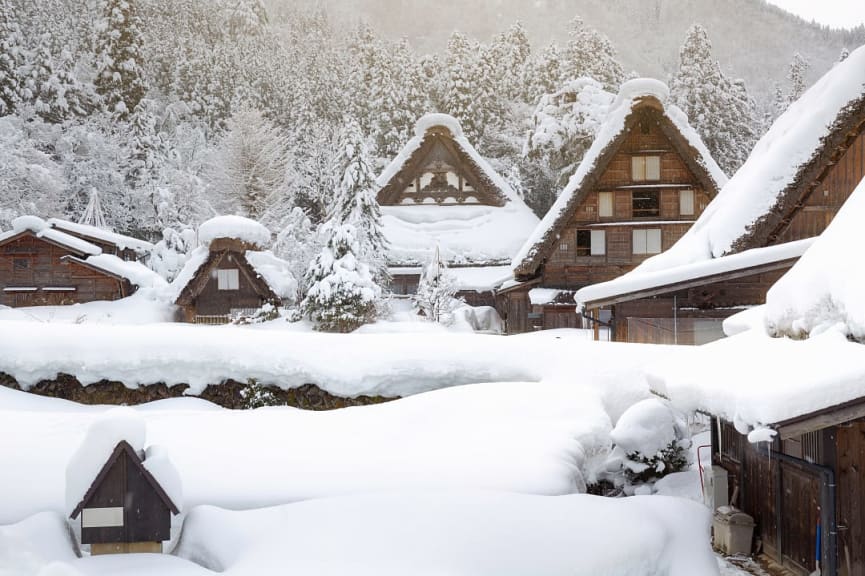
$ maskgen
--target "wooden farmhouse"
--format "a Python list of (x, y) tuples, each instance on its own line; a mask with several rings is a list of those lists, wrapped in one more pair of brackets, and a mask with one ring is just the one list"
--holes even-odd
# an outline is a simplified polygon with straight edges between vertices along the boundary
[[(160, 277), (138, 262), (125, 260), (113, 254), (125, 252), (117, 244), (103, 240), (98, 245), (62, 230), (53, 224), (30, 215), (13, 220), (13, 229), (0, 235), (0, 304), (12, 307), (73, 304), (102, 300), (115, 300), (131, 295), (140, 287), (155, 287), (164, 283)], [(106, 232), (104, 233), (125, 246), (143, 246), (137, 240)]]
[(575, 291), (587, 285), (612, 279), (631, 270), (647, 258), (668, 248), (683, 236), (725, 182), (726, 178), (680, 110), (668, 102), (668, 88), (659, 81), (639, 79), (624, 84), (586, 156), (555, 203), (513, 261), (514, 283), (500, 294), (500, 308), (506, 309), (508, 333), (517, 333), (540, 329), (578, 327), (582, 324), (573, 299)]
[(749, 158), (685, 237), (674, 248), (652, 259), (624, 277), (581, 290), (576, 297), (590, 315), (609, 315), (613, 340), (631, 342), (697, 344), (723, 337), (722, 320), (739, 310), (765, 302), (767, 289), (794, 264), (807, 246), (807, 239), (820, 235), (865, 174), (865, 48), (861, 48), (831, 70), (784, 113), (758, 143)]
[(81, 517), (81, 544), (91, 544), (91, 555), (123, 553), (162, 553), (162, 542), (170, 539), (171, 515), (180, 513), (178, 509), (129, 443), (120, 441), (81, 500), (70, 515), (71, 520)]
[(388, 263), (393, 280), (392, 292), (406, 295), (415, 293), (423, 267), (429, 263), (438, 247), (442, 258), (456, 277), (463, 297), (472, 305), (494, 305), (493, 290), (510, 277), (510, 261), (539, 220), (506, 182), (475, 149), (464, 135), (457, 119), (443, 114), (429, 114), (416, 123), (415, 135), (378, 178), (379, 191), (377, 197), (382, 213), (383, 232), (389, 244)]
[(212, 324), (221, 324), (258, 313), (266, 304), (276, 308), (295, 300), (297, 284), (290, 271), (289, 264), (265, 249), (270, 243), (271, 233), (264, 226), (240, 216), (219, 216), (202, 224), (198, 233), (201, 246), (192, 253), (189, 260), (172, 284), (172, 294), (185, 322)]

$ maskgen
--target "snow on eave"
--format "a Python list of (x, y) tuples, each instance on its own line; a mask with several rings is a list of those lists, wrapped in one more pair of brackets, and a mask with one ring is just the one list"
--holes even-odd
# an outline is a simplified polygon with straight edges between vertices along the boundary
[(128, 280), (132, 285), (142, 288), (165, 288), (167, 284), (164, 279), (155, 272), (138, 262), (125, 261), (116, 256), (108, 254), (100, 254), (83, 259), (72, 256), (65, 256), (63, 259), (75, 262), (84, 266), (101, 271), (113, 277)]
[(669, 90), (664, 83), (653, 79), (635, 79), (623, 84), (603, 124), (599, 129), (591, 146), (561, 194), (511, 263), (516, 275), (525, 276), (535, 273), (542, 256), (557, 237), (558, 232), (568, 221), (591, 186), (593, 186), (616, 152), (627, 133), (628, 122), (636, 108), (646, 106), (656, 108), (668, 120), (688, 146), (689, 150), (679, 150), (675, 138), (670, 139), (687, 164), (692, 157), (695, 164), (689, 166), (699, 178), (705, 180), (706, 192), (713, 196), (728, 181), (726, 176), (712, 157), (702, 140), (688, 122), (687, 117), (679, 108), (668, 102)]
[(801, 257), (817, 238), (809, 238), (779, 245), (755, 249), (706, 261), (701, 261), (658, 271), (642, 273), (629, 273), (613, 280), (584, 287), (576, 292), (574, 300), (580, 305), (585, 306), (600, 301), (615, 299), (619, 301), (627, 301), (630, 294), (639, 299), (640, 292), (731, 272), (792, 260)]
[(284, 300), (295, 301), (297, 294), (297, 282), (290, 270), (290, 264), (286, 261), (277, 257), (271, 251), (247, 251), (244, 256), (251, 267), (264, 281), (278, 298)]
[(176, 303), (186, 286), (194, 279), (197, 274), (199, 269), (203, 266), (210, 256), (210, 252), (207, 246), (200, 246), (191, 252), (188, 259), (173, 281), (165, 288), (165, 299), (170, 302)]
[(526, 210), (530, 210), (512, 188), (477, 151), (471, 143), (464, 135), (461, 127), (457, 119), (450, 115), (437, 113), (423, 115), (415, 124), (415, 135), (383, 171), (377, 179), (378, 189), (384, 189), (398, 173), (402, 171), (408, 161), (422, 145), (430, 130), (437, 127), (446, 128), (450, 133), (453, 141), (461, 151), (467, 155), (472, 162), (499, 193), (505, 201), (514, 203)]
[(140, 254), (148, 252), (153, 249), (154, 245), (149, 242), (93, 226), (73, 222), (57, 218), (51, 218), (46, 221), (51, 227), (65, 232), (75, 236), (80, 235), (92, 239), (109, 243), (114, 245), (121, 249), (130, 249)]
[(804, 190), (815, 182), (830, 160), (827, 155), (846, 143), (847, 133), (865, 120), (865, 45), (851, 53), (846, 60), (837, 64), (811, 87), (778, 118), (764, 136), (758, 141), (746, 162), (723, 188), (685, 235), (668, 250), (643, 262), (636, 270), (651, 271), (715, 257), (767, 244), (770, 232), (794, 207)]
[(0, 235), (0, 244), (26, 233), (31, 234), (37, 238), (46, 240), (81, 255), (98, 255), (103, 251), (98, 246), (74, 236), (52, 228), (43, 219), (33, 216), (23, 216), (13, 220), (13, 229)]

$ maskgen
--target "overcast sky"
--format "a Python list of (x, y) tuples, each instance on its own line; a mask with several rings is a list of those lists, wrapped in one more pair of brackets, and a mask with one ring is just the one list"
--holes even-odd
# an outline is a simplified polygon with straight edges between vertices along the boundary
[(850, 28), (865, 23), (865, 1), (861, 0), (767, 0), (771, 3), (800, 16), (804, 19), (809, 21), (813, 20), (819, 23), (838, 28)]

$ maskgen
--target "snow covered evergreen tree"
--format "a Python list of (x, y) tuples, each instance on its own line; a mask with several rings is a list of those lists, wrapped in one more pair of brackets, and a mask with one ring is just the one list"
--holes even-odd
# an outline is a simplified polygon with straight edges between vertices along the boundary
[(438, 245), (432, 259), (425, 268), (421, 276), (417, 291), (412, 297), (413, 305), (417, 311), (429, 320), (449, 326), (453, 320), (453, 313), (463, 302), (456, 298), (457, 288), (456, 279), (448, 269), (446, 263), (442, 260)]
[(227, 130), (216, 150), (209, 172), (209, 183), (221, 197), (222, 211), (228, 213), (239, 211), (248, 218), (259, 220), (273, 201), (284, 192), (287, 161), (287, 142), (281, 130), (256, 109), (244, 108), (235, 113), (228, 121)]
[(754, 105), (742, 81), (730, 81), (723, 73), (718, 62), (713, 58), (710, 40), (705, 29), (697, 24), (690, 29), (680, 50), (679, 67), (670, 84), (672, 99), (687, 115), (692, 126), (696, 129), (717, 162), (729, 174), (734, 173), (747, 157), (757, 138)]
[(508, 101), (515, 101), (522, 97), (525, 92), (525, 84), (527, 77), (525, 69), (531, 59), (531, 45), (526, 30), (519, 22), (510, 27), (507, 31), (494, 37), (489, 50), (491, 58), (496, 64), (497, 83), (501, 96)]
[(95, 81), (96, 92), (101, 96), (104, 109), (114, 114), (120, 118), (124, 118), (132, 112), (146, 93), (147, 87), (142, 66), (142, 23), (138, 14), (138, 0), (101, 0), (101, 19), (97, 22), (94, 49), (96, 56), (97, 75)]
[(809, 62), (798, 52), (795, 52), (788, 71), (787, 78), (790, 83), (790, 90), (788, 102), (791, 103), (799, 99), (805, 91), (807, 85), (806, 78), (807, 73), (810, 66)]
[(313, 321), (317, 330), (329, 332), (350, 332), (362, 325), (374, 320), (382, 290), (374, 281), (368, 266), (357, 259), (359, 247), (355, 228), (349, 224), (340, 224), (332, 220), (323, 226), (322, 235), (327, 238), (326, 244), (307, 270), (305, 280), (309, 287), (305, 298), (301, 304), (301, 312)]
[(459, 120), (466, 136), (472, 140), (478, 140), (484, 130), (483, 117), (476, 97), (477, 93), (476, 83), (483, 80), (478, 74), (480, 67), (478, 61), (479, 47), (471, 44), (466, 36), (458, 32), (454, 32), (449, 38), (443, 72), (444, 76), (441, 107), (442, 111), (453, 116)]
[(155, 244), (148, 257), (147, 264), (150, 268), (159, 274), (167, 281), (172, 281), (182, 269), (187, 261), (190, 253), (197, 247), (197, 236), (195, 230), (190, 228), (179, 230), (167, 227), (162, 234), (162, 239)]
[(314, 257), (319, 253), (323, 246), (318, 241), (319, 237), (311, 221), (300, 207), (295, 207), (281, 223), (281, 230), (277, 235), (272, 248), (273, 253), (289, 263), (293, 277), (301, 280), (298, 284), (298, 303), (305, 298), (308, 287), (305, 283), (305, 275)]
[(557, 44), (551, 43), (528, 65), (526, 73), (529, 77), (526, 82), (526, 91), (525, 98), (529, 104), (535, 103), (542, 94), (550, 94), (559, 88), (563, 79), (564, 71), (563, 57)]
[(593, 28), (585, 24), (578, 15), (571, 22), (570, 39), (567, 46), (564, 62), (564, 72), (567, 79), (575, 79), (585, 76), (590, 77), (602, 83), (607, 90), (616, 92), (625, 77), (623, 69), (617, 58), (615, 49), (608, 38)]
[(19, 69), (24, 61), (25, 53), (22, 35), (11, 0), (0, 0), (0, 117), (13, 113), (21, 97), (21, 80), (19, 76)]

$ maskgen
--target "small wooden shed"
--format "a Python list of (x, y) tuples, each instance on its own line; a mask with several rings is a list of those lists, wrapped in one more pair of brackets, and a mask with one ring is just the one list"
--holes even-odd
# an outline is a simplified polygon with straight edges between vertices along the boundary
[(81, 516), (81, 544), (91, 544), (91, 555), (126, 553), (162, 553), (162, 542), (170, 539), (171, 515), (179, 513), (179, 509), (156, 479), (144, 466), (142, 460), (128, 442), (120, 441), (86, 493), (70, 515), (71, 520)]

